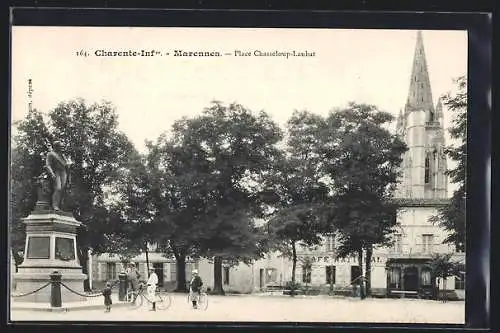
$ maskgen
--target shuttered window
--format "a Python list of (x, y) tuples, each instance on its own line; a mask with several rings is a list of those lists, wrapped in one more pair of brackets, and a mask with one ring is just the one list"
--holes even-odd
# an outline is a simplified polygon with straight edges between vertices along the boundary
[(176, 281), (177, 278), (176, 274), (177, 274), (176, 270), (177, 271), (176, 263), (174, 262), (175, 263), (170, 263), (170, 281)]

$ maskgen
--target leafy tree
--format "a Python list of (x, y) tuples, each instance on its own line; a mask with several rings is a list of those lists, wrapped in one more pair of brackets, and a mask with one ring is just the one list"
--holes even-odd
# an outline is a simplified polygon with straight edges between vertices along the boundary
[(458, 189), (454, 193), (448, 204), (439, 209), (438, 214), (430, 218), (431, 222), (439, 225), (448, 231), (448, 236), (444, 239), (444, 243), (455, 244), (458, 250), (465, 251), (465, 204), (466, 192), (465, 188), (466, 176), (467, 142), (466, 143), (467, 117), (467, 81), (465, 76), (456, 79), (457, 91), (453, 94), (450, 92), (442, 97), (442, 103), (453, 113), (452, 126), (448, 129), (452, 139), (457, 140), (459, 144), (448, 146), (445, 151), (449, 158), (457, 162), (456, 168), (446, 170), (452, 182), (458, 185)]
[[(87, 270), (88, 249), (92, 249), (94, 253), (107, 252), (108, 232), (116, 225), (117, 219), (113, 216), (109, 216), (105, 201), (105, 189), (119, 179), (121, 170), (127, 167), (128, 157), (136, 151), (126, 136), (117, 129), (118, 122), (116, 113), (112, 105), (106, 102), (99, 104), (87, 105), (84, 100), (80, 99), (61, 103), (54, 109), (50, 111), (46, 121), (39, 112), (32, 111), (18, 126), (18, 134), (13, 141), (20, 157), (19, 161), (23, 163), (25, 176), (29, 176), (22, 186), (13, 186), (15, 201), (23, 203), (14, 207), (13, 217), (24, 216), (31, 210), (36, 199), (32, 191), (34, 184), (31, 180), (43, 171), (44, 157), (52, 140), (58, 140), (62, 143), (64, 152), (73, 161), (71, 172), (71, 182), (62, 210), (72, 211), (76, 219), (84, 224), (77, 236), (77, 254), (85, 274)], [(85, 281), (85, 290), (89, 289), (88, 281)], [(13, 177), (14, 183), (21, 174)]]
[(338, 196), (334, 200), (333, 207), (335, 215), (333, 221), (338, 229), (339, 241), (339, 246), (337, 250), (337, 256), (341, 258), (353, 255), (357, 255), (360, 268), (365, 262), (364, 269), (365, 273), (364, 278), (359, 281), (361, 289), (360, 297), (364, 298), (365, 295), (371, 295), (371, 258), (374, 246), (378, 246), (382, 245), (389, 246), (392, 242), (391, 234), (396, 226), (396, 216), (397, 206), (385, 198), (380, 199), (371, 193), (359, 191), (350, 191), (346, 193)]
[[(339, 256), (357, 255), (360, 267), (363, 267), (363, 252), (366, 251), (366, 271), (371, 270), (371, 255), (374, 246), (390, 244), (390, 235), (396, 225), (396, 207), (391, 201), (398, 179), (400, 165), (402, 161), (402, 155), (407, 149), (405, 145), (397, 136), (390, 133), (384, 126), (393, 120), (392, 114), (380, 111), (373, 105), (350, 103), (348, 107), (331, 113), (327, 120), (327, 125), (321, 134), (324, 160), (323, 168), (333, 181), (333, 200), (327, 218), (340, 232), (340, 246)], [(370, 292), (370, 274), (366, 274), (367, 291)], [(361, 298), (365, 297), (364, 287), (361, 283)]]
[(328, 196), (328, 185), (322, 181), (323, 175), (320, 168), (322, 161), (318, 151), (319, 145), (318, 134), (325, 125), (324, 120), (319, 116), (303, 111), (296, 111), (287, 122), (287, 145), (273, 172), (274, 193), (277, 199), (274, 205), (275, 209), (273, 216), (268, 223), (269, 236), (273, 241), (273, 248), (292, 260), (292, 285), (295, 285), (295, 280), (297, 261), (297, 245), (308, 247), (318, 245), (322, 242), (321, 234), (326, 231), (319, 214), (319, 209)]
[[(433, 276), (441, 278), (443, 282), (443, 301), (446, 301), (446, 278), (453, 276), (459, 276), (460, 264), (452, 260), (452, 253), (445, 254), (433, 254), (432, 258), (429, 264), (432, 272)], [(438, 292), (439, 290), (439, 284), (438, 286)]]
[(284, 256), (291, 259), (292, 263), (292, 285), (296, 284), (296, 270), (298, 258), (297, 250), (298, 246), (309, 247), (320, 244), (321, 240), (321, 231), (319, 228), (319, 220), (313, 208), (310, 204), (303, 204), (278, 211), (272, 219), (267, 223), (268, 233), (272, 243), (269, 248), (280, 252)]
[[(302, 267), (305, 273), (309, 275), (311, 274), (313, 266), (314, 261), (313, 260), (310, 256), (305, 256), (300, 259)], [(309, 278), (309, 279), (306, 278), (305, 284), (306, 284), (305, 288), (307, 292), (307, 290), (309, 286), (308, 284), (310, 279), (310, 275)]]
[(134, 150), (127, 158), (126, 167), (120, 169), (119, 172), (120, 177), (111, 185), (107, 188), (107, 205), (108, 209), (115, 217), (115, 222), (109, 234), (106, 234), (107, 240), (105, 244), (106, 252), (113, 254), (118, 254), (122, 262), (129, 262), (131, 258), (148, 249), (148, 243), (153, 243), (156, 239), (156, 233), (153, 226), (153, 209), (150, 198), (150, 194), (153, 182), (146, 165), (146, 158)]
[(175, 167), (180, 175), (184, 175), (197, 190), (190, 190), (195, 193), (199, 215), (191, 221), (196, 224), (195, 230), (188, 228), (197, 239), (197, 247), (202, 255), (214, 258), (214, 293), (223, 294), (222, 281), (222, 261), (235, 257), (253, 258), (259, 255), (259, 236), (255, 234), (256, 229), (253, 217), (261, 217), (264, 209), (263, 193), (266, 173), (272, 166), (278, 151), (276, 145), (281, 138), (280, 130), (263, 111), (256, 115), (241, 105), (235, 103), (225, 106), (218, 102), (213, 102), (200, 116), (190, 119), (185, 119), (175, 125), (173, 132), (178, 144)]
[(169, 255), (173, 255), (176, 260), (176, 279), (177, 283), (176, 291), (187, 291), (186, 284), (186, 259), (199, 257), (199, 241), (203, 227), (201, 223), (206, 210), (206, 200), (207, 188), (206, 179), (200, 170), (200, 165), (204, 163), (183, 138), (187, 135), (187, 120), (183, 119), (175, 123), (170, 138), (166, 133), (160, 136), (155, 143), (148, 141), (147, 168), (151, 181), (151, 186), (148, 200), (151, 204), (154, 213), (152, 227), (161, 251)]

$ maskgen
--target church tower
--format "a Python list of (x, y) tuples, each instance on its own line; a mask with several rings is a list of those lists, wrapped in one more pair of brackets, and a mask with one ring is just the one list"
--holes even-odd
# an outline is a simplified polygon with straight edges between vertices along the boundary
[(443, 116), (441, 100), (434, 106), (422, 35), (422, 31), (418, 31), (407, 100), (404, 110), (401, 110), (397, 121), (397, 134), (406, 142), (408, 149), (403, 158), (401, 183), (397, 193), (397, 197), (411, 199), (443, 199), (447, 197), (446, 159), (444, 151), (445, 142), (444, 137)]

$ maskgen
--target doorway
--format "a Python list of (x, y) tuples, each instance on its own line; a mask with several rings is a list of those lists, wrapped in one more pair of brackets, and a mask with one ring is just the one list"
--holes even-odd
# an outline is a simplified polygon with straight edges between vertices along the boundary
[(261, 268), (260, 270), (259, 281), (259, 285), (261, 292), (264, 288), (264, 269)]
[(404, 270), (404, 290), (413, 291), (417, 291), (419, 283), (418, 270), (416, 267), (409, 267)]

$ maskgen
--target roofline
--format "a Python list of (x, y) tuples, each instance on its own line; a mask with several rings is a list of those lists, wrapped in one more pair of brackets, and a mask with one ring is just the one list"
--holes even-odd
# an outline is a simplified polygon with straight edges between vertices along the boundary
[(415, 198), (396, 198), (398, 199), (393, 199), (393, 202), (400, 206), (405, 207), (439, 207), (446, 206), (450, 201), (450, 199), (429, 199), (423, 198), (419, 199)]

